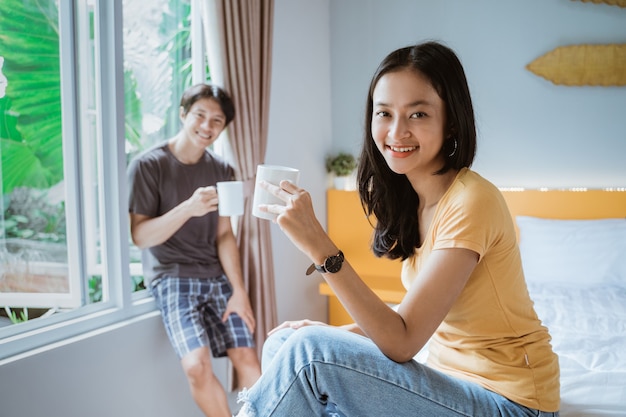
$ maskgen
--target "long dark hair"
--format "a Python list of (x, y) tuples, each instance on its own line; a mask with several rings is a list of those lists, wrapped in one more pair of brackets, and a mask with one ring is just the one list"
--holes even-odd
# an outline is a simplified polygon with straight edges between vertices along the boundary
[(373, 92), (380, 78), (388, 73), (406, 69), (411, 69), (426, 77), (445, 104), (446, 120), (446, 139), (441, 151), (444, 155), (444, 165), (433, 175), (440, 175), (452, 169), (459, 169), (471, 166), (476, 152), (476, 132), (473, 108), (469, 89), (463, 67), (455, 53), (449, 48), (437, 42), (426, 42), (417, 45), (401, 48), (391, 53), (381, 62), (372, 79), (369, 89), (366, 106), (363, 146), (359, 160), (358, 175), (358, 186), (362, 205), (367, 215), (373, 216), (376, 223), (372, 248), (375, 255), (404, 260), (413, 254), (416, 248), (420, 246), (419, 227), (417, 213), (418, 197), (406, 176), (392, 171), (376, 146), (371, 133), (371, 126), (373, 115)]

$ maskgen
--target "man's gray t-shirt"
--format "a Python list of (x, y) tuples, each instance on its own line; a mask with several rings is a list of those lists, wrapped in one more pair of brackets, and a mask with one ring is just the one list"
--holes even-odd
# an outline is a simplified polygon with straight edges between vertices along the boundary
[[(152, 217), (161, 216), (191, 196), (197, 188), (213, 185), (220, 181), (233, 180), (233, 168), (221, 158), (208, 149), (200, 161), (192, 165), (186, 165), (175, 159), (166, 142), (146, 150), (131, 161), (128, 168), (129, 192), (129, 212)], [(207, 278), (221, 276), (224, 272), (218, 258), (216, 243), (218, 212), (214, 211), (200, 217), (192, 217), (163, 244), (142, 250), (142, 261), (144, 276), (144, 284), (148, 287), (153, 280), (165, 276)]]

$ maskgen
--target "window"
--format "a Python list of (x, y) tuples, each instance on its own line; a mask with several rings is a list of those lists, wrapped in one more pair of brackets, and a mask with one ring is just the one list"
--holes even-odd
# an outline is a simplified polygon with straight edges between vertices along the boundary
[[(175, 135), (179, 129), (179, 100), (185, 88), (191, 85), (190, 5), (188, 1), (157, 0), (147, 3), (141, 0), (124, 0), (124, 49), (127, 163), (141, 151)], [(143, 288), (141, 272), (140, 251), (131, 243), (131, 273), (135, 290)]]
[[(2, 182), (0, 188), (3, 197), (0, 201), (0, 219), (2, 223), (0, 246), (0, 304), (36, 307), (46, 303), (60, 307), (76, 307), (80, 302), (75, 290), (76, 282), (71, 282), (68, 275), (67, 238), (65, 208), (61, 105), (61, 84), (58, 12), (55, 2), (50, 0), (40, 2), (8, 0), (0, 3), (0, 35), (2, 39), (0, 53), (3, 58), (8, 85), (0, 107), (4, 116), (0, 122), (0, 142)], [(18, 315), (14, 312), (16, 321), (26, 318), (25, 309)]]
[(150, 311), (155, 307), (143, 289), (139, 254), (130, 241), (128, 229), (126, 165), (136, 153), (173, 135), (179, 129), (178, 102), (183, 90), (192, 83), (191, 67), (206, 69), (204, 57), (191, 54), (191, 10), (190, 0), (72, 0), (1, 0), (0, 8), (0, 69), (7, 80), (6, 94), (0, 100), (0, 266), (0, 359), (48, 343)]

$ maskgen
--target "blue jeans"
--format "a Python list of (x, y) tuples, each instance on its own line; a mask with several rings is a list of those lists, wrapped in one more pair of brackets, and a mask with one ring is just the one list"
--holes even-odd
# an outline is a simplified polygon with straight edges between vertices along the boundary
[(546, 413), (524, 407), (478, 385), (447, 376), (415, 361), (400, 364), (389, 359), (367, 338), (337, 328), (321, 326), (308, 326), (298, 330), (284, 329), (271, 336), (264, 345), (262, 362), (263, 374), (254, 386), (239, 395), (243, 406), (237, 417), (369, 417), (393, 417), (474, 416), (479, 417), (502, 416), (510, 417), (531, 416), (558, 416), (558, 413)]

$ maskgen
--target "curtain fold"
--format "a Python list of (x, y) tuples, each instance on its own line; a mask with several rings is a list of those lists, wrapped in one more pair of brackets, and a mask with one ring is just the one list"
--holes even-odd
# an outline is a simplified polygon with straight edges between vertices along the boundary
[(243, 275), (257, 323), (255, 335), (259, 356), (268, 331), (277, 325), (274, 276), (274, 271), (269, 221), (252, 216), (252, 201), (257, 165), (264, 163), (267, 146), (269, 107), (274, 0), (200, 0), (207, 53), (213, 82), (222, 86), (232, 95), (236, 108), (235, 119), (228, 128), (227, 152), (236, 170), (237, 179), (244, 181), (245, 204), (244, 214), (238, 218), (237, 237), (242, 263)]

